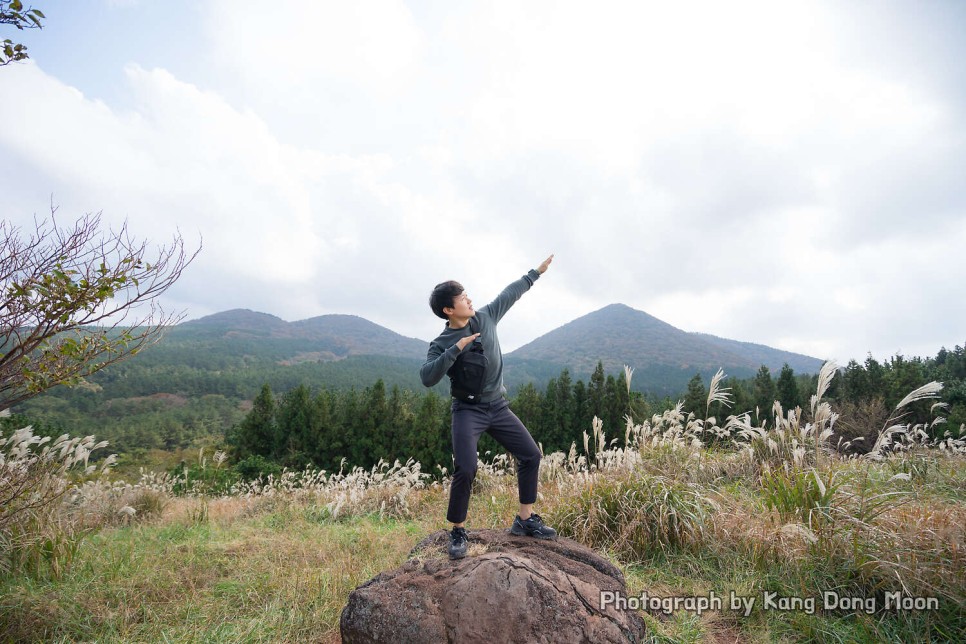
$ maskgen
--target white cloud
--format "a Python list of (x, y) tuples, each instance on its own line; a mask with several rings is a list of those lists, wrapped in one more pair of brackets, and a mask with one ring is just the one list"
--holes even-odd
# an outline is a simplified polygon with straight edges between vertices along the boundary
[(2, 83), (22, 100), (0, 104), (2, 122), (45, 125), (3, 129), (0, 146), (12, 166), (0, 183), (18, 217), (42, 210), (51, 192), (67, 211), (99, 210), (148, 237), (164, 240), (175, 226), (205, 237), (205, 252), (172, 295), (196, 316), (232, 306), (254, 307), (291, 319), (331, 312), (356, 313), (408, 335), (430, 338), (439, 328), (424, 301), (433, 283), (450, 278), (463, 280), (479, 305), (550, 252), (558, 253), (551, 273), (503, 327), (508, 349), (611, 302), (625, 302), (683, 328), (840, 359), (898, 350), (927, 354), (958, 341), (954, 275), (962, 275), (966, 190), (959, 174), (966, 161), (964, 105), (953, 68), (943, 67), (959, 40), (943, 37), (912, 53), (913, 33), (945, 32), (933, 14), (904, 21), (905, 6), (891, 6), (894, 19), (852, 25), (864, 11), (829, 3), (455, 2), (433, 7), (394, 0), (341, 3), (276, 2), (267, 18), (261, 4), (220, 0), (205, 6), (203, 40), (183, 44), (197, 51), (193, 85), (166, 70), (127, 66), (127, 104), (101, 104), (32, 65), (3, 71)]
[(213, 56), (220, 64), (253, 89), (260, 92), (276, 92), (281, 95), (306, 89), (321, 93), (331, 91), (331, 81), (384, 96), (398, 90), (412, 73), (422, 53), (422, 35), (406, 4), (398, 0), (360, 0), (352, 2), (303, 2), (296, 0), (281, 0), (268, 7), (263, 3), (250, 0), (220, 0), (209, 4), (207, 11)]
[[(172, 294), (177, 298), (201, 305), (202, 312), (225, 306), (260, 306), (285, 315), (318, 314), (320, 302), (299, 305), (314, 285), (357, 280), (366, 266), (385, 265), (397, 256), (377, 250), (395, 243), (405, 246), (413, 231), (396, 218), (396, 200), (405, 201), (405, 191), (384, 184), (384, 175), (392, 169), (392, 161), (381, 156), (351, 158), (295, 149), (279, 143), (255, 114), (236, 111), (219, 97), (177, 80), (163, 70), (127, 69), (135, 105), (130, 112), (118, 112), (91, 100), (31, 66), (14, 70), (15, 90), (26, 98), (0, 114), (14, 123), (29, 114), (51, 126), (37, 132), (7, 130), (2, 143), (15, 160), (45, 169), (52, 179), (50, 187), (64, 217), (80, 210), (104, 210), (106, 221), (116, 224), (128, 217), (135, 235), (161, 241), (180, 228), (191, 241), (196, 231), (204, 237), (204, 252)], [(31, 213), (22, 211), (13, 216), (22, 220)]]

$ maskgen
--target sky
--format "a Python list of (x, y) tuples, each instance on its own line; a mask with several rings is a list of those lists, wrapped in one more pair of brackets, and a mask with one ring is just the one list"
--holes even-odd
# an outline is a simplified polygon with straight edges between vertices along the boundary
[(255, 309), (292, 321), (333, 313), (356, 314), (404, 335), (429, 341), (443, 328), (426, 303), (434, 284), (459, 279), (478, 308), (553, 252), (553, 266), (500, 324), (502, 348), (510, 351), (578, 317), (618, 301), (678, 327), (835, 360), (935, 355), (940, 348), (966, 344), (966, 120), (966, 2), (656, 2), (440, 1), (37, 0), (47, 19), (43, 30), (18, 32), (0, 25), (0, 36), (28, 44), (31, 61), (0, 68), (0, 207), (4, 218), (27, 231), (55, 205), (61, 223), (91, 212), (158, 245), (179, 233), (202, 252), (160, 302), (190, 319), (233, 308)]

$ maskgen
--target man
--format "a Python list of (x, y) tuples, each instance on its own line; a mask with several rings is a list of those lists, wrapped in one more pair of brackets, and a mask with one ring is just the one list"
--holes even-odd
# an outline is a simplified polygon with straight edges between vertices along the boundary
[(454, 397), (452, 404), (452, 440), (454, 467), (447, 517), (453, 526), (450, 536), (449, 556), (455, 559), (465, 557), (467, 547), (465, 525), (472, 483), (477, 472), (477, 444), (482, 433), (487, 432), (516, 458), (520, 508), (510, 528), (511, 534), (542, 539), (556, 539), (556, 532), (531, 510), (537, 496), (538, 473), (541, 454), (529, 431), (509, 408), (503, 381), (503, 358), (497, 334), (497, 324), (512, 306), (548, 268), (554, 258), (552, 254), (536, 268), (505, 288), (495, 300), (478, 311), (473, 308), (472, 301), (458, 282), (449, 281), (436, 285), (430, 297), (430, 307), (437, 316), (447, 321), (444, 331), (431, 342), (426, 361), (420, 371), (421, 380), (426, 387), (434, 386), (447, 374), (467, 347), (477, 341), (487, 359), (483, 377), (482, 391), (471, 402)]

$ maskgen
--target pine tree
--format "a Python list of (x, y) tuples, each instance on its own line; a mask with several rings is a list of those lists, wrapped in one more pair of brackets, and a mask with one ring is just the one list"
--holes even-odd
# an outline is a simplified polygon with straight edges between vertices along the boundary
[(588, 431), (591, 427), (592, 417), (589, 411), (589, 394), (586, 386), (583, 380), (578, 380), (573, 388), (574, 407), (573, 422), (569, 433), (570, 439), (565, 447), (569, 450), (571, 442), (580, 442), (584, 430)]
[(786, 412), (797, 407), (801, 407), (801, 399), (796, 379), (793, 370), (788, 363), (785, 363), (780, 373), (776, 386), (776, 390), (777, 398)]
[(569, 371), (565, 367), (558, 378), (555, 394), (556, 398), (555, 437), (554, 450), (567, 451), (572, 441), (576, 440), (575, 425), (576, 412), (575, 408), (574, 389)]
[(606, 393), (604, 369), (601, 361), (599, 361), (591, 377), (588, 389), (588, 416), (593, 417), (603, 418), (605, 411), (605, 397)]
[(729, 378), (724, 382), (724, 386), (729, 387), (731, 391), (733, 403), (732, 410), (735, 415), (741, 414), (747, 411), (752, 411), (753, 401), (745, 385), (742, 381), (735, 378)]
[(532, 382), (528, 382), (519, 389), (516, 396), (513, 401), (512, 405), (514, 412), (525, 426), (530, 427), (536, 427), (540, 421), (542, 416), (543, 397), (536, 388)]
[(296, 469), (300, 469), (310, 464), (313, 444), (316, 440), (320, 429), (315, 407), (308, 387), (301, 385), (283, 395), (277, 407), (273, 451), (274, 459), (282, 465)]
[(450, 448), (451, 443), (450, 430), (447, 421), (450, 417), (449, 409), (444, 400), (431, 389), (419, 401), (413, 423), (413, 429), (406, 437), (404, 444), (407, 458), (413, 458), (421, 464), (423, 472), (435, 475), (439, 472), (438, 467), (443, 467), (451, 474), (453, 469)]
[(362, 420), (362, 434), (359, 438), (364, 445), (369, 458), (373, 464), (381, 459), (392, 462), (395, 452), (398, 448), (398, 442), (394, 436), (389, 423), (389, 413), (384, 380), (380, 378), (371, 387), (367, 387), (364, 392), (361, 412)]
[(853, 359), (849, 361), (845, 368), (842, 379), (845, 399), (853, 403), (857, 403), (867, 398), (870, 394), (867, 374), (863, 366)]
[(330, 472), (338, 470), (340, 458), (344, 454), (345, 444), (344, 434), (334, 418), (335, 401), (333, 392), (323, 389), (313, 398), (313, 405), (318, 428), (314, 442), (309, 446), (313, 464)]
[(762, 420), (771, 418), (771, 411), (776, 398), (775, 384), (771, 377), (769, 369), (766, 365), (761, 365), (756, 375), (754, 382), (754, 399), (757, 410), (757, 419)]
[(624, 416), (627, 412), (628, 395), (623, 373), (620, 374), (620, 381), (612, 375), (607, 376), (605, 387), (605, 394), (604, 425), (605, 429), (612, 437), (622, 433), (625, 427)]
[(265, 384), (254, 400), (250, 411), (232, 434), (234, 438), (234, 444), (238, 457), (242, 459), (255, 455), (268, 458), (272, 456), (273, 447), (275, 436), (275, 400), (269, 385)]
[(708, 393), (703, 384), (703, 380), (700, 373), (696, 373), (689, 381), (687, 391), (685, 395), (683, 410), (686, 413), (694, 413), (696, 418), (704, 418), (707, 410), (707, 403)]

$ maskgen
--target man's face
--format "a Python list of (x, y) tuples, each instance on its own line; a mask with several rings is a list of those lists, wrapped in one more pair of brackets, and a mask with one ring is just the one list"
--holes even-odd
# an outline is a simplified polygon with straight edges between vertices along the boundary
[(453, 299), (453, 307), (445, 309), (444, 312), (449, 314), (450, 316), (460, 318), (468, 318), (473, 316), (475, 312), (472, 306), (472, 302), (465, 291)]

